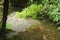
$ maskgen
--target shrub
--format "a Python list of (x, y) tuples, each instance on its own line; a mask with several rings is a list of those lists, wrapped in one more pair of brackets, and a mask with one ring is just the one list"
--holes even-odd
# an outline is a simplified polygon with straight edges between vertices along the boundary
[(45, 15), (45, 13), (47, 17), (48, 15), (50, 19), (54, 21), (52, 22), (56, 22), (60, 21), (60, 12), (58, 12), (60, 7), (56, 7), (58, 6), (54, 4), (47, 4), (46, 6), (45, 4), (42, 10), (42, 15), (46, 16)]
[(32, 5), (22, 10), (24, 11), (20, 12), (16, 12), (15, 17), (24, 18), (30, 17), (35, 18), (37, 18), (37, 14), (41, 11), (42, 7), (42, 4), (36, 5), (38, 4), (32, 4)]
[(53, 9), (50, 15), (50, 16), (53, 20), (54, 21), (58, 22), (59, 20), (60, 22), (60, 13), (58, 13), (58, 8), (54, 9)]

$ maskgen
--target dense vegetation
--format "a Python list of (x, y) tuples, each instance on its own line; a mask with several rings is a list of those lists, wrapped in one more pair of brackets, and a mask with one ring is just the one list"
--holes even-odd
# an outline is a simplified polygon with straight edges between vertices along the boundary
[(32, 4), (32, 5), (24, 9), (23, 9), (21, 13), (20, 12), (16, 12), (16, 13), (15, 17), (26, 18), (28, 17), (37, 18), (37, 14), (41, 11), (42, 7), (42, 5), (41, 4), (37, 5), (38, 4)]
[[(43, 37), (48, 39), (47, 39), (44, 40), (54, 40), (55, 36), (56, 36), (56, 33), (59, 34), (57, 36), (60, 36), (60, 35), (59, 35), (60, 33), (57, 32), (56, 29), (58, 30), (60, 30), (60, 0), (10, 0), (10, 5), (8, 6), (13, 9), (12, 10), (9, 9), (9, 12), (14, 15), (10, 15), (10, 14), (8, 15), (9, 17), (8, 17), (8, 22), (7, 22), (6, 27), (8, 29), (8, 31), (11, 31), (9, 30), (11, 26), (11, 30), (12, 30), (12, 32), (14, 32), (14, 33), (11, 33), (12, 35), (14, 35), (12, 38), (9, 39), (9, 40), (37, 40), (37, 39), (40, 40), (40, 38), (42, 38), (41, 40), (43, 39)], [(20, 30), (18, 30), (19, 31), (19, 33), (15, 35), (13, 34), (18, 31), (15, 31), (15, 30), (20, 28), (21, 29), (22, 28), (22, 30), (24, 30), (23, 28), (25, 28), (26, 27), (26, 24), (29, 26), (28, 24), (31, 24), (32, 22), (31, 23), (25, 23), (25, 22), (22, 22), (25, 21), (25, 19), (28, 20), (27, 22), (32, 21), (33, 20), (33, 21), (36, 20), (40, 22), (35, 24), (35, 21), (33, 25), (31, 25), (31, 27), (26, 29), (26, 31), (20, 32)], [(24, 19), (21, 22), (20, 19)], [(1, 28), (1, 23), (0, 23), (0, 28)], [(14, 10), (12, 13), (11, 13), (12, 10)], [(4, 9), (0, 7), (0, 9)], [(2, 18), (2, 15), (0, 14), (1, 15), (1, 18), (0, 19)], [(45, 20), (48, 20), (48, 21), (45, 21)], [(59, 37), (59, 40), (60, 40), (60, 37)], [(18, 10), (17, 12), (15, 11)], [(57, 26), (58, 28), (55, 27)], [(2, 5), (1, 3), (0, 5)], [(2, 10), (0, 10), (2, 12)], [(12, 17), (10, 18), (10, 16)], [(31, 21), (30, 19), (32, 19)], [(45, 21), (44, 23), (43, 21)], [(41, 33), (43, 34), (41, 35)], [(15, 37), (14, 39), (13, 37)], [(49, 26), (52, 25), (52, 26)], [(17, 9), (15, 10), (15, 9)], [(15, 18), (17, 18), (15, 19)], [(19, 18), (21, 18), (19, 19)], [(31, 18), (29, 19), (29, 18)], [(10, 24), (10, 23), (12, 23)], [(15, 24), (17, 24), (15, 25)], [(57, 24), (55, 25), (55, 24)], [(23, 27), (23, 26), (25, 26)], [(42, 37), (42, 36), (44, 36)], [(37, 38), (35, 39), (35, 38)], [(20, 8), (21, 8), (21, 9)], [(19, 9), (19, 10), (18, 9)], [(42, 20), (41, 19), (42, 19)], [(16, 21), (15, 21), (16, 20)], [(11, 21), (11, 22), (10, 22)], [(41, 24), (40, 24), (41, 23)], [(21, 24), (21, 25), (20, 25)], [(21, 28), (20, 27), (21, 27)], [(56, 31), (56, 32), (55, 31)], [(60, 31), (59, 31), (60, 32)], [(9, 35), (10, 36), (10, 35)], [(55, 40), (56, 40), (56, 39)], [(57, 40), (58, 40), (58, 39)]]
[[(30, 2), (34, 3), (30, 6), (22, 10), (22, 12), (16, 12), (16, 16), (15, 14), (16, 17), (27, 18), (27, 17), (38, 18), (48, 16), (51, 21), (52, 19), (52, 21), (57, 23), (60, 22), (60, 5), (59, 7), (60, 1), (58, 0), (49, 0), (51, 1), (47, 0), (41, 0), (38, 4), (37, 1), (33, 1), (35, 0), (29, 2), (32, 3)], [(40, 15), (39, 16), (39, 17), (36, 16)]]
[[(12, 6), (16, 7), (17, 6), (24, 8), (21, 12), (16, 12), (15, 17), (19, 17), (19, 18), (30, 18), (30, 17), (34, 19), (41, 19), (42, 18), (44, 19), (44, 18), (46, 18), (53, 21), (53, 22), (56, 22), (56, 24), (60, 25), (60, 6), (59, 6), (60, 5), (60, 1), (59, 0), (26, 0), (26, 1), (25, 0), (23, 5), (23, 0), (10, 0), (10, 2)], [(29, 5), (28, 7), (27, 5)], [(26, 4), (24, 5), (24, 4)], [(21, 2), (21, 3), (20, 2)], [(27, 7), (26, 7), (27, 6)], [(25, 8), (24, 7), (25, 7)]]

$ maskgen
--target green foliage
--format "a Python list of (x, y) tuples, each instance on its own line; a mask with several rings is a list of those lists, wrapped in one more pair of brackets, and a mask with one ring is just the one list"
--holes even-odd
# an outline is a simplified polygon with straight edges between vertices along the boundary
[(15, 16), (15, 17), (24, 18), (30, 17), (35, 18), (37, 18), (37, 14), (41, 11), (42, 7), (42, 5), (41, 4), (37, 5), (38, 4), (32, 4), (31, 6), (24, 9), (23, 10), (22, 12), (17, 12)]
[(58, 8), (54, 9), (53, 9), (50, 15), (51, 18), (52, 16), (53, 21), (57, 21), (56, 22), (60, 21), (60, 13), (58, 12)]
[(49, 2), (49, 0), (42, 0), (42, 4), (43, 3), (45, 4)]
[[(22, 12), (16, 12), (15, 17), (24, 18), (29, 18), (27, 17), (36, 18), (40, 18), (41, 16), (41, 15), (44, 16), (44, 17), (47, 16), (49, 17), (49, 19), (50, 19), (54, 22), (59, 22), (60, 20), (60, 1), (58, 0), (40, 0), (40, 3), (38, 4), (34, 3), (36, 4), (33, 4), (30, 6), (22, 10)], [(32, 2), (37, 1), (35, 0), (29, 0)], [(36, 16), (39, 15), (38, 17)], [(43, 19), (45, 18), (41, 17), (43, 18)], [(47, 17), (46, 18), (48, 19)]]
[(49, 16), (49, 18), (50, 18), (55, 22), (56, 22), (60, 21), (60, 13), (58, 12), (60, 7), (58, 9), (57, 5), (53, 4), (49, 4), (45, 5), (42, 6), (42, 4), (36, 5), (38, 4), (32, 4), (31, 6), (24, 9), (23, 10), (22, 12), (16, 12), (16, 13), (15, 17), (24, 18), (30, 17), (35, 18), (37, 18), (38, 12), (40, 16), (41, 15), (45, 15), (45, 14)]
[(58, 12), (60, 7), (56, 7), (58, 6), (54, 4), (46, 4), (48, 5), (44, 5), (41, 13), (43, 14), (41, 15), (45, 15), (45, 13), (48, 17), (49, 15), (49, 18), (53, 20), (53, 22), (57, 22), (60, 21), (60, 12)]
[(60, 30), (60, 27), (58, 27), (57, 30)]

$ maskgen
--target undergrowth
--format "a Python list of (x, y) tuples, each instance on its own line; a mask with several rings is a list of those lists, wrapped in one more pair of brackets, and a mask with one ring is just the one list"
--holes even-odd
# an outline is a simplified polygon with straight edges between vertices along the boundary
[[(34, 19), (38, 18), (42, 18), (42, 19), (46, 18), (53, 21), (55, 23), (57, 23), (60, 22), (60, 8), (59, 4), (60, 4), (59, 0), (57, 1), (58, 0), (51, 1), (53, 0), (47, 1), (49, 0), (43, 2), (42, 0), (42, 3), (38, 4), (31, 4), (29, 7), (25, 8), (20, 12), (16, 12), (15, 17), (20, 18), (24, 18), (25, 19), (30, 17)], [(45, 4), (44, 5), (44, 3), (45, 3)], [(59, 23), (59, 24), (60, 24), (60, 23)]]
[(22, 10), (22, 12), (16, 12), (15, 17), (24, 18), (30, 17), (33, 18), (37, 18), (37, 15), (40, 11), (41, 13), (42, 5), (42, 4), (37, 5), (39, 4), (32, 4), (32, 5)]

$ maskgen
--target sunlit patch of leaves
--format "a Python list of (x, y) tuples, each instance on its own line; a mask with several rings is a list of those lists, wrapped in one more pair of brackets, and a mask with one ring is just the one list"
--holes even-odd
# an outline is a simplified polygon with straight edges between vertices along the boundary
[(35, 18), (37, 18), (38, 11), (39, 13), (42, 8), (42, 4), (36, 5), (38, 4), (32, 4), (31, 6), (24, 9), (23, 10), (22, 12), (16, 12), (16, 13), (15, 17), (24, 18), (30, 17)]

